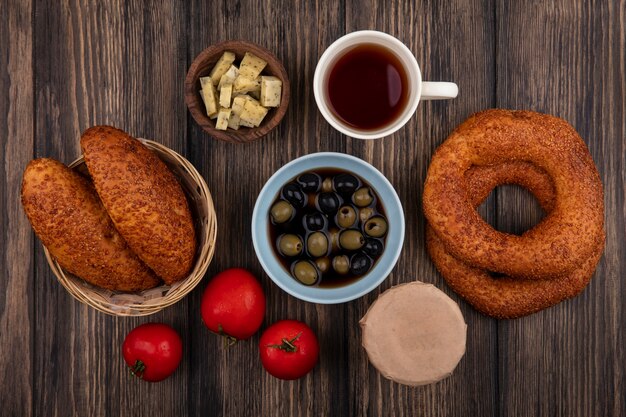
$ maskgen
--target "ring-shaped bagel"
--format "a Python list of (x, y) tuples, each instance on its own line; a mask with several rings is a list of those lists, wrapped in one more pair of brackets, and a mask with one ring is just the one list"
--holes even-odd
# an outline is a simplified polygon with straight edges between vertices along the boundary
[[(480, 312), (499, 319), (509, 319), (524, 316), (554, 305), (566, 299), (574, 297), (582, 291), (588, 283), (601, 256), (604, 246), (604, 232), (594, 246), (591, 256), (585, 259), (579, 267), (569, 274), (550, 279), (534, 280), (512, 278), (507, 276), (495, 278), (487, 270), (471, 266), (456, 258), (448, 252), (442, 240), (438, 238), (433, 228), (428, 224), (426, 232), (427, 247), (431, 259), (450, 287)], [(496, 186), (504, 184), (517, 184), (527, 189), (535, 196), (546, 213), (551, 211), (555, 203), (554, 188), (550, 178), (545, 171), (529, 163), (518, 161), (483, 167), (474, 167), (467, 171), (466, 176), (468, 195), (474, 207), (478, 207)]]
[[(603, 190), (597, 170), (585, 144), (573, 128), (564, 120), (548, 115), (526, 111), (513, 111), (494, 109), (475, 114), (457, 128), (436, 151), (430, 164), (424, 188), (423, 205), (425, 216), (437, 235), (451, 254), (473, 266), (512, 276), (535, 279), (550, 278), (571, 272), (592, 256), (597, 249), (597, 243), (603, 235)], [(474, 166), (495, 165), (511, 161), (527, 161), (542, 169), (548, 174), (555, 190), (554, 208), (540, 223), (521, 236), (496, 231), (480, 217), (468, 196), (465, 173)]]

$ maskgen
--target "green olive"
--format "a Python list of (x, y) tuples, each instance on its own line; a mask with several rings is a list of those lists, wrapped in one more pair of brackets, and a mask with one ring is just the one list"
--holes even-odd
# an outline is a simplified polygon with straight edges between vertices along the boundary
[(363, 187), (356, 191), (353, 195), (353, 201), (357, 206), (361, 207), (365, 207), (369, 205), (373, 202), (373, 197), (371, 193), (369, 188)]
[(331, 264), (330, 259), (327, 257), (322, 257), (315, 260), (315, 263), (318, 269), (321, 273), (326, 273), (330, 270)]
[(316, 283), (319, 277), (318, 271), (314, 265), (310, 261), (302, 260), (296, 262), (293, 267), (293, 273), (296, 279), (297, 279), (302, 283), (306, 285), (312, 285)]
[(326, 255), (328, 251), (328, 240), (326, 236), (323, 232), (318, 231), (310, 234), (307, 240), (307, 250), (310, 256), (314, 257), (318, 257)]
[(328, 232), (329, 235), (331, 248), (331, 252), (335, 252), (340, 250), (339, 240), (340, 232), (339, 230), (335, 228), (331, 228)]
[(339, 241), (341, 248), (349, 250), (357, 250), (361, 248), (365, 243), (365, 239), (363, 235), (360, 231), (351, 229), (352, 230), (346, 230), (340, 233)]
[(274, 204), (271, 208), (270, 212), (272, 219), (274, 223), (279, 224), (284, 223), (290, 220), (293, 214), (294, 210), (290, 203), (286, 201), (282, 200)]
[(359, 218), (362, 223), (364, 223), (370, 218), (374, 215), (374, 209), (370, 207), (367, 207), (359, 209)]
[(322, 192), (332, 192), (333, 190), (333, 183), (331, 178), (325, 178), (322, 183)]
[(350, 263), (349, 258), (345, 255), (341, 255), (333, 258), (332, 263), (333, 269), (339, 274), (343, 275), (348, 273), (350, 268)]
[(344, 206), (339, 209), (337, 216), (337, 223), (340, 227), (347, 228), (351, 227), (354, 223), (356, 219), (356, 213), (354, 208), (350, 206)]
[(285, 234), (280, 236), (278, 244), (279, 250), (283, 255), (292, 257), (298, 255), (302, 252), (303, 246), (302, 240), (299, 236), (291, 234)]
[(365, 224), (364, 230), (367, 235), (374, 237), (381, 237), (385, 235), (387, 231), (388, 226), (386, 220), (382, 217), (376, 216), (368, 220)]

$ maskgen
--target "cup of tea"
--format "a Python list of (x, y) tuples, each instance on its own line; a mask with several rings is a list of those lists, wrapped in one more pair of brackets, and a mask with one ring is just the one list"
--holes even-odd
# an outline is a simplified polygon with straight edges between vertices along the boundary
[(458, 93), (457, 84), (450, 82), (432, 82), (422, 81), (421, 72), (415, 57), (405, 44), (387, 33), (369, 30), (363, 30), (350, 33), (338, 39), (328, 47), (319, 60), (314, 75), (314, 96), (319, 109), (324, 117), (334, 128), (351, 137), (362, 139), (373, 139), (385, 137), (395, 132), (405, 125), (415, 112), (420, 100), (454, 99)]

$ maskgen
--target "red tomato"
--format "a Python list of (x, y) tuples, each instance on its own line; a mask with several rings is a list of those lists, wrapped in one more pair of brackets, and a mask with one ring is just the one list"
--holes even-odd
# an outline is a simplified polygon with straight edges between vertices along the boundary
[(171, 327), (165, 324), (157, 323), (149, 323), (138, 326), (126, 336), (122, 346), (123, 357), (130, 368), (132, 374), (139, 378), (152, 382), (160, 381), (166, 378), (176, 370), (182, 358), (182, 341), (178, 333)]
[(256, 278), (248, 271), (244, 269), (234, 268), (223, 271), (214, 277), (204, 291), (201, 307), (201, 315), (206, 326), (214, 332), (227, 337), (231, 343), (249, 338), (258, 331), (264, 318), (266, 302), (263, 290)]
[(272, 375), (280, 379), (289, 380), (297, 379), (305, 375), (313, 369), (317, 362), (319, 353), (319, 346), (317, 338), (313, 331), (304, 323), (294, 320), (282, 320), (267, 328), (260, 339), (260, 351), (261, 361), (265, 369)]

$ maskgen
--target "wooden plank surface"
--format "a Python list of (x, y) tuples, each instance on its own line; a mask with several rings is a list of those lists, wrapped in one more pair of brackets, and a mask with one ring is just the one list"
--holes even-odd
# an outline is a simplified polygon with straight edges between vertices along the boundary
[[(496, 7), (497, 31), (497, 107), (518, 109), (524, 108), (552, 114), (563, 118), (575, 127), (587, 144), (600, 173), (605, 193), (606, 248), (592, 281), (579, 297), (525, 318), (498, 322), (498, 364), (501, 395), (498, 410), (500, 415), (516, 415), (521, 409), (538, 416), (564, 415), (576, 416), (623, 415), (626, 411), (626, 390), (624, 383), (626, 367), (624, 299), (626, 284), (624, 277), (625, 244), (624, 203), (624, 139), (626, 135), (625, 22), (626, 2), (585, 2), (555, 1), (540, 7), (531, 7), (525, 2), (498, 1)], [(496, 222), (500, 229), (517, 233), (525, 231), (541, 219), (541, 211), (526, 191), (509, 187), (498, 193)]]
[[(190, 30), (189, 55), (191, 59), (209, 44), (228, 39), (244, 39), (258, 43), (274, 52), (285, 64), (292, 90), (290, 105), (282, 124), (263, 139), (244, 146), (234, 146), (211, 139), (194, 123), (189, 126), (189, 141), (191, 162), (200, 169), (214, 195), (219, 226), (216, 256), (208, 271), (208, 277), (227, 267), (246, 267), (260, 277), (268, 302), (264, 327), (280, 319), (291, 318), (304, 321), (316, 328), (321, 342), (321, 364), (310, 377), (294, 382), (279, 381), (265, 373), (258, 358), (258, 335), (227, 350), (222, 349), (222, 340), (204, 329), (198, 310), (205, 281), (191, 295), (191, 303), (195, 308), (190, 317), (192, 346), (202, 347), (193, 351), (191, 360), (195, 365), (190, 374), (191, 414), (198, 415), (210, 410), (217, 415), (292, 415), (313, 416), (347, 412), (348, 386), (349, 382), (345, 318), (347, 305), (317, 306), (299, 301), (280, 290), (263, 272), (256, 258), (252, 245), (250, 224), (254, 202), (265, 181), (281, 166), (295, 157), (323, 150), (345, 150), (345, 143), (339, 134), (318, 116), (311, 87), (315, 65), (324, 48), (343, 32), (344, 18), (344, 3), (322, 6), (312, 2), (214, 3), (193, 0), (190, 4)], [(209, 30), (206, 23), (216, 16), (221, 16), (215, 30)], [(310, 25), (317, 20), (321, 26)], [(286, 12), (291, 18), (281, 17)]]
[[(0, 296), (0, 415), (139, 415), (162, 416), (179, 415), (416, 416), (513, 415), (626, 416), (625, 279), (624, 139), (626, 135), (626, 1), (620, 0), (559, 2), (453, 0), (448, 2), (391, 0), (387, 2), (344, 0), (338, 2), (154, 1), (35, 0), (34, 4), (0, 0), (0, 43), (7, 46), (0, 51), (0, 147), (3, 251), (0, 263), (5, 290)], [(473, 112), (496, 106), (544, 111), (567, 119), (587, 142), (605, 185), (607, 248), (592, 283), (580, 297), (529, 317), (512, 321), (495, 321), (477, 313), (446, 286), (425, 253), (421, 190), (432, 152), (458, 124)], [(18, 197), (22, 169), (33, 156), (52, 156), (68, 164), (79, 155), (78, 138), (86, 127), (102, 123), (117, 125), (134, 135), (155, 139), (184, 154), (206, 179), (215, 200), (219, 228), (216, 254), (204, 281), (185, 299), (153, 317), (113, 319), (76, 302), (54, 278), (22, 212)], [(274, 171), (297, 156), (319, 151), (345, 152), (365, 159), (383, 172), (397, 190), (405, 210), (407, 231), (401, 259), (389, 278), (373, 293), (347, 304), (327, 306), (301, 302), (279, 290), (263, 272), (251, 246), (250, 221), (257, 194)], [(311, 88), (315, 66), (324, 49), (344, 33), (361, 29), (378, 29), (395, 35), (414, 51), (426, 80), (451, 80), (459, 84), (460, 97), (450, 102), (424, 102), (404, 129), (383, 140), (363, 141), (347, 138), (330, 127), (318, 112)], [(358, 320), (381, 292), (396, 284), (416, 279), (435, 284), (459, 302), (468, 325), (468, 350), (452, 377), (431, 386), (411, 388), (386, 381), (368, 362), (360, 343)], [(285, 64), (292, 86), (291, 104), (281, 125), (266, 137), (246, 146), (213, 141), (192, 121), (183, 102), (183, 80), (192, 58), (208, 45), (229, 39), (246, 39), (271, 49)], [(259, 277), (269, 300), (264, 327), (284, 317), (304, 320), (317, 331), (321, 344), (320, 363), (310, 376), (291, 383), (266, 375), (258, 359), (258, 335), (229, 349), (203, 326), (199, 311), (202, 292), (212, 275), (227, 267), (247, 267)], [(174, 326), (182, 335), (186, 353), (177, 373), (159, 384), (146, 384), (128, 377), (119, 350), (124, 337), (135, 325), (157, 320)], [(541, 213), (531, 196), (513, 187), (499, 187), (480, 209), (482, 216), (501, 230), (521, 232), (540, 220)]]
[(33, 367), (33, 300), (34, 296), (33, 287), (34, 269), (32, 263), (34, 241), (28, 221), (22, 210), (20, 200), (21, 172), (33, 155), (33, 65), (31, 52), (33, 47), (32, 15), (32, 4), (29, 0), (16, 3), (0, 2), (0, 97), (0, 169), (2, 173), (0, 181), (0, 237), (3, 249), (0, 258), (0, 282), (2, 286), (0, 293), (0, 404), (0, 415), (32, 415)]
[[(182, 93), (186, 62), (185, 11), (178, 5), (158, 2), (130, 1), (108, 2), (40, 1), (35, 4), (35, 126), (36, 156), (50, 156), (68, 164), (80, 155), (79, 140), (81, 132), (94, 124), (110, 124), (122, 127), (135, 136), (155, 139), (180, 152), (186, 152), (185, 134), (187, 121)], [(149, 385), (137, 384), (124, 367), (120, 347), (125, 335), (137, 325), (149, 321), (142, 318), (115, 318), (100, 313), (74, 300), (56, 281), (37, 242), (36, 247), (35, 318), (31, 325), (35, 336), (34, 375), (34, 415), (141, 415), (148, 412), (164, 415), (183, 415), (187, 409), (187, 362), (182, 363), (179, 373), (161, 384)], [(184, 341), (188, 345), (187, 321), (188, 301), (184, 300), (173, 307), (155, 315), (150, 320), (166, 322), (179, 329)]]
[[(461, 410), (467, 415), (494, 415), (496, 410), (497, 370), (495, 360), (497, 342), (494, 321), (478, 313), (467, 304), (461, 303), (463, 313), (470, 326), (467, 353), (455, 371), (455, 377), (427, 387), (409, 388), (392, 383), (381, 376), (367, 360), (367, 356), (360, 345), (360, 329), (353, 327), (380, 293), (391, 286), (416, 280), (435, 284), (458, 302), (459, 297), (447, 287), (428, 259), (424, 243), (425, 220), (421, 210), (421, 193), (429, 161), (436, 147), (443, 142), (452, 129), (470, 114), (493, 105), (494, 66), (492, 62), (494, 51), (492, 40), (495, 32), (492, 3), (475, 1), (449, 1), (444, 8), (439, 2), (427, 2), (414, 6), (409, 2), (393, 2), (387, 7), (376, 7), (377, 1), (348, 0), (346, 7), (346, 32), (367, 29), (374, 29), (388, 32), (403, 41), (416, 55), (424, 80), (439, 81), (455, 80), (459, 87), (462, 100), (421, 102), (416, 114), (405, 127), (390, 137), (374, 141), (347, 139), (347, 152), (362, 158), (380, 169), (395, 187), (403, 204), (407, 227), (403, 252), (396, 268), (379, 289), (354, 302), (345, 325), (350, 335), (350, 357), (354, 359), (353, 379), (364, 382), (350, 385), (351, 406), (349, 415), (370, 416), (412, 416), (418, 411), (424, 415), (453, 415)], [(493, 201), (483, 207), (485, 214), (490, 214)], [(476, 384), (465, 383), (475, 378), (481, 382)], [(455, 21), (450, 16), (466, 16)]]

